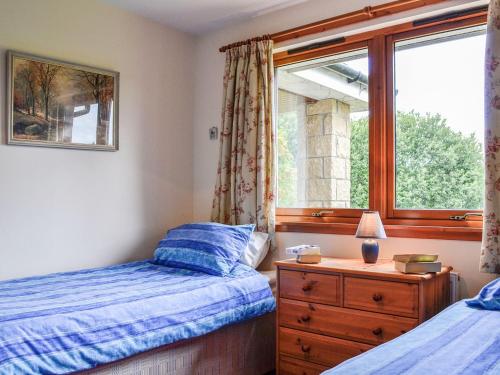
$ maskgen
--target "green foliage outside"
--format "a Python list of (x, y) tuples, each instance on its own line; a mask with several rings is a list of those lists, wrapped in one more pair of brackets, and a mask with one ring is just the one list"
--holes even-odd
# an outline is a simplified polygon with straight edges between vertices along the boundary
[(465, 135), (451, 129), (440, 115), (421, 115), (414, 112), (408, 113), (398, 113), (396, 135), (397, 156), (396, 160), (397, 176), (396, 187), (397, 208), (423, 208), (444, 209), (448, 208), (479, 209), (483, 207), (483, 180), (484, 172), (482, 146), (473, 134)]
[[(396, 184), (397, 208), (434, 209), (479, 209), (483, 207), (483, 184), (484, 174), (482, 144), (472, 135), (465, 135), (450, 128), (439, 114), (421, 114), (413, 112), (398, 112), (397, 117), (396, 142)], [(297, 199), (297, 172), (295, 156), (297, 152), (297, 118), (290, 114), (280, 116), (278, 127), (279, 167), (279, 207), (292, 207)], [(351, 208), (368, 208), (368, 118), (362, 118), (351, 122)]]
[(369, 177), (369, 157), (368, 148), (369, 150), (368, 133), (369, 129), (368, 124), (368, 117), (364, 117), (351, 123), (351, 149), (350, 153), (351, 167), (351, 208), (368, 208), (369, 206), (368, 191)]

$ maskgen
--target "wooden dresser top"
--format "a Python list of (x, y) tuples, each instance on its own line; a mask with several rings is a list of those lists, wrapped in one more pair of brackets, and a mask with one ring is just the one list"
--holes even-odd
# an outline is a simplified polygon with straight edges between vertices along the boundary
[[(315, 264), (309, 264), (297, 263), (295, 258), (275, 262), (276, 266), (280, 268), (293, 269), (312, 272), (316, 271), (321, 272), (332, 272), (347, 273), (356, 275), (375, 276), (391, 279), (408, 280), (416, 281), (426, 279), (431, 279), (437, 275), (433, 273), (421, 274), (405, 274), (395, 270), (393, 261), (389, 259), (380, 259), (374, 264), (370, 264), (364, 263), (363, 259), (350, 259), (344, 258), (322, 257), (321, 263)], [(452, 271), (452, 267), (443, 266), (440, 274)]]

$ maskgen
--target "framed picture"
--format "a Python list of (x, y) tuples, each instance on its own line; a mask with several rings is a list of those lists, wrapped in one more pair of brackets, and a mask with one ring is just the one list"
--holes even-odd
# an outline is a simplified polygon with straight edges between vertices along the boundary
[(7, 64), (7, 144), (114, 151), (118, 150), (118, 93), (119, 73), (111, 71), (83, 66), (11, 51), (7, 51)]

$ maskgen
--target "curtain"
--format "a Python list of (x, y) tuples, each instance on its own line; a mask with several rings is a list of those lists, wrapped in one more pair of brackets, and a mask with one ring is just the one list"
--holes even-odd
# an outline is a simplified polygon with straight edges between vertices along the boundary
[(274, 233), (275, 175), (274, 132), (272, 120), (273, 84), (272, 40), (258, 40), (226, 50), (221, 131), (220, 135), (220, 150), (211, 220), (227, 224), (256, 224), (256, 230), (270, 233)]
[(500, 66), (500, 0), (491, 0), (489, 8), (486, 43), (486, 64), (485, 87), (485, 163), (485, 199), (483, 233), (480, 262), (480, 271), (491, 273), (500, 273)]

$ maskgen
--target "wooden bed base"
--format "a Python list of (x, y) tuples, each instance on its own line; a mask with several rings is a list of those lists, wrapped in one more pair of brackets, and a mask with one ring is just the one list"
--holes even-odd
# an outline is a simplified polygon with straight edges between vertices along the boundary
[(81, 374), (104, 375), (166, 375), (185, 375), (204, 374), (217, 375), (263, 375), (275, 369), (275, 312), (254, 319), (233, 325), (227, 326), (203, 336), (163, 346), (131, 357), (79, 373)]

